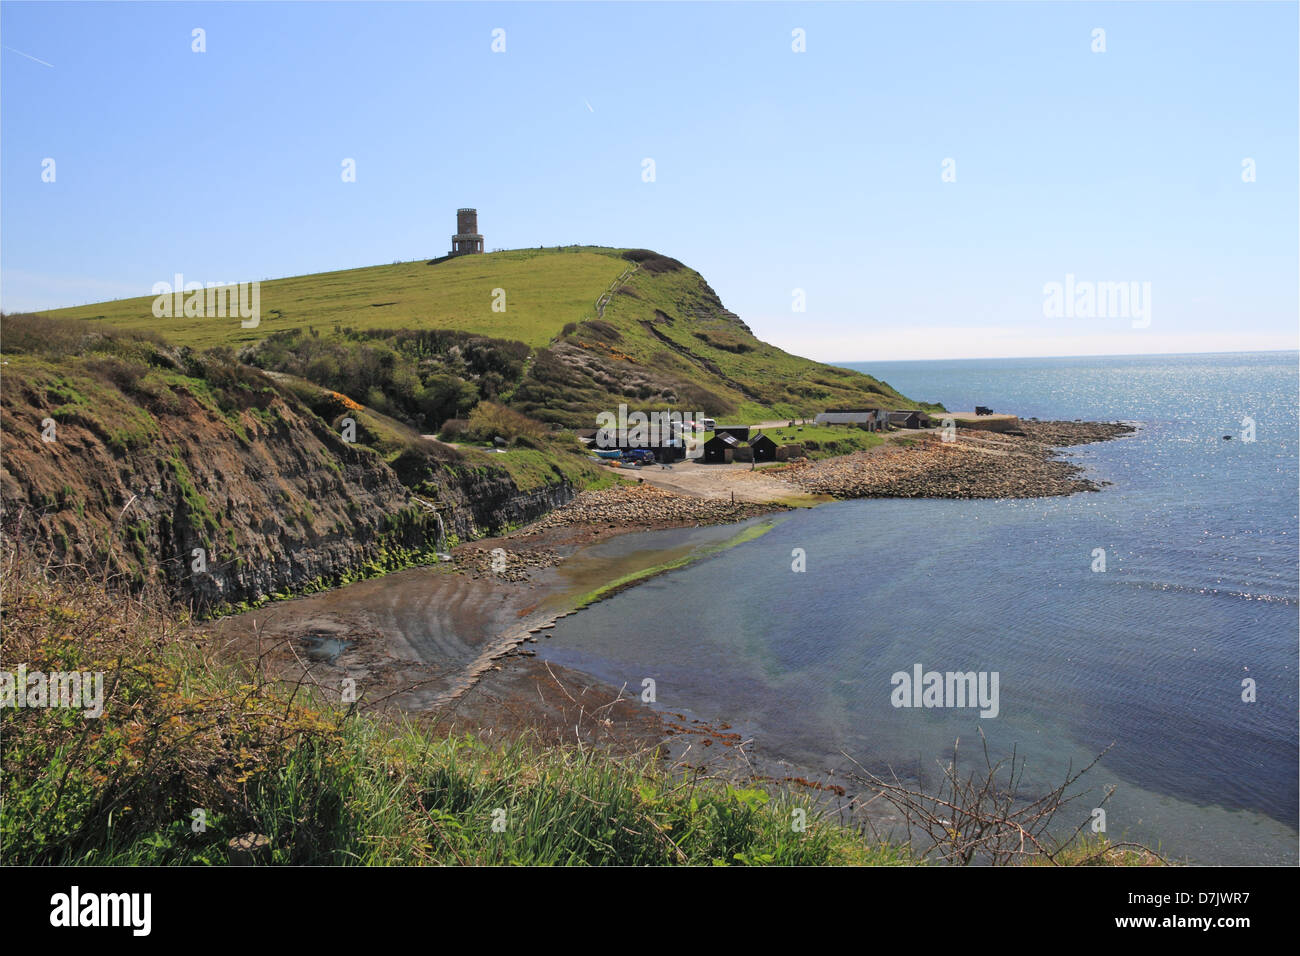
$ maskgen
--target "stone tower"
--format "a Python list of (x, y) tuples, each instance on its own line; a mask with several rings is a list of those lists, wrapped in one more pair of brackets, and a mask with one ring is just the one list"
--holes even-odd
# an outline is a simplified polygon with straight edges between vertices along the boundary
[(469, 254), (482, 254), (484, 250), (484, 237), (478, 233), (476, 208), (459, 208), (457, 212), (457, 229), (452, 238), (452, 249), (449, 255), (454, 256)]

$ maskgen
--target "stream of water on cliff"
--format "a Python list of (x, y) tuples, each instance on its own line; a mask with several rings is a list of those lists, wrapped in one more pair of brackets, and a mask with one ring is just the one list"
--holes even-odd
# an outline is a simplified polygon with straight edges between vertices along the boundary
[[(1235, 355), (875, 364), (869, 369), (903, 392), (962, 410), (984, 403), (1028, 417), (1138, 421), (1137, 435), (1069, 450), (1090, 477), (1113, 483), (1099, 492), (1052, 499), (992, 501), (870, 500), (839, 503), (792, 515), (764, 536), (692, 566), (651, 580), (561, 622), (541, 651), (545, 657), (621, 686), (655, 678), (659, 703), (746, 727), (761, 752), (816, 771), (852, 766), (846, 754), (869, 768), (919, 776), (931, 786), (956, 737), (973, 759), (982, 729), (997, 755), (1015, 746), (1027, 760), (1027, 781), (1050, 784), (1115, 743), (1082, 784), (1093, 792), (1071, 822), (1082, 822), (1102, 787), (1119, 787), (1108, 806), (1108, 836), (1142, 841), (1172, 856), (1205, 863), (1297, 863), (1297, 635), (1300, 624), (1297, 548), (1297, 360), (1294, 352)], [(974, 709), (895, 708), (890, 676), (918, 664), (927, 670), (999, 672), (998, 716), (982, 719)], [(791, 571), (795, 548), (806, 552), (807, 571)], [(1093, 571), (1098, 547), (1106, 550), (1106, 571)], [(1256, 426), (1255, 442), (1242, 440), (1247, 416)], [(1255, 681), (1256, 699), (1242, 700), (1245, 679)]]

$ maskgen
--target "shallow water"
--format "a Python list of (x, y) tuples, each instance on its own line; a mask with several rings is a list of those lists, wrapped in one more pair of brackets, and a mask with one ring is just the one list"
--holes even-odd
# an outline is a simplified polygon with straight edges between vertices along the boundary
[[(956, 738), (973, 758), (981, 729), (998, 755), (1014, 747), (1028, 759), (1027, 779), (1042, 786), (1115, 744), (1081, 787), (1120, 787), (1107, 805), (1110, 837), (1136, 839), (1197, 862), (1297, 862), (1297, 637), (1300, 620), (1297, 549), (1297, 360), (1294, 352), (1251, 355), (879, 364), (870, 368), (905, 394), (942, 401), (957, 411), (982, 403), (1028, 416), (1138, 421), (1136, 436), (1068, 450), (1092, 477), (1114, 483), (1099, 493), (1024, 501), (867, 500), (834, 504), (792, 515), (762, 538), (639, 586), (560, 622), (541, 653), (619, 685), (654, 677), (660, 704), (746, 726), (762, 751), (815, 770), (850, 767), (849, 757), (876, 771), (888, 767), (932, 781)], [(927, 670), (999, 673), (999, 714), (985, 719), (972, 709), (894, 707), (891, 676), (917, 664)], [(1255, 421), (1255, 442), (1241, 440), (1245, 416)], [(794, 549), (806, 553), (806, 572), (791, 570)], [(1256, 701), (1243, 701), (1245, 679), (1255, 681)], [(1097, 549), (1105, 549), (1106, 570), (1094, 571)]]
[(302, 643), (306, 650), (308, 660), (315, 662), (332, 663), (338, 659), (345, 650), (352, 646), (353, 642), (336, 638), (310, 636), (303, 639)]
[(688, 557), (708, 553), (722, 547), (752, 526), (770, 527), (786, 519), (779, 514), (750, 519), (736, 524), (670, 529), (627, 535), (620, 535), (582, 547), (556, 568), (557, 588), (538, 605), (544, 610), (562, 610), (571, 607), (573, 602), (622, 578)]

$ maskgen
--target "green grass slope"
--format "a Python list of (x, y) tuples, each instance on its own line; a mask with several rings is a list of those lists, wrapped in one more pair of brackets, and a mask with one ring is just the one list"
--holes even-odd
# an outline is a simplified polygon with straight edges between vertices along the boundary
[[(324, 333), (336, 326), (356, 328), (434, 328), (466, 331), (543, 346), (570, 320), (594, 314), (596, 297), (629, 265), (614, 251), (572, 246), (565, 249), (506, 251), (427, 264), (423, 261), (362, 268), (263, 281), (260, 285), (261, 322), (256, 329), (243, 329), (238, 320), (224, 318), (171, 317), (159, 319), (152, 316), (153, 295), (46, 312), (50, 316), (94, 320), (117, 328), (157, 330), (174, 344), (202, 348), (225, 345), (234, 348), (255, 343), (274, 332), (312, 327)], [(493, 311), (494, 289), (505, 289), (505, 312)]]
[(301, 375), (396, 416), (429, 434), (449, 418), (466, 415), (478, 400), (498, 401), (539, 420), (569, 427), (595, 427), (595, 414), (624, 405), (644, 411), (669, 410), (743, 421), (808, 416), (832, 406), (936, 407), (909, 399), (874, 377), (797, 357), (759, 340), (722, 302), (700, 274), (676, 260), (645, 250), (568, 247), (500, 252), (441, 261), (398, 264), (268, 281), (261, 284), (261, 323), (256, 329), (242, 329), (237, 318), (153, 317), (151, 296), (61, 310), (48, 314), (128, 329), (151, 329), (179, 346), (232, 348), (246, 361), (272, 371)]

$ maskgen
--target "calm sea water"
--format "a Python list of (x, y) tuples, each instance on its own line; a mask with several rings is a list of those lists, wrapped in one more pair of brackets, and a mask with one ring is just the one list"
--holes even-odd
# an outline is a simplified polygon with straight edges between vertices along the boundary
[[(877, 771), (888, 767), (932, 784), (956, 737), (972, 758), (982, 729), (996, 754), (1014, 747), (1028, 759), (1027, 780), (1042, 785), (1115, 744), (1081, 787), (1119, 787), (1108, 805), (1108, 832), (1201, 863), (1297, 863), (1297, 644), (1300, 627), (1296, 352), (1196, 356), (879, 363), (861, 366), (912, 397), (966, 411), (978, 403), (1029, 417), (1139, 422), (1136, 436), (1069, 450), (1091, 477), (1113, 483), (1098, 493), (1020, 501), (861, 500), (797, 512), (754, 541), (616, 596), (560, 623), (542, 654), (619, 684), (655, 677), (660, 705), (731, 722), (753, 734), (759, 751), (816, 770), (845, 769), (850, 757)], [(973, 710), (894, 708), (890, 675), (919, 663), (927, 670), (999, 672), (1000, 714), (983, 720)], [(807, 572), (790, 570), (795, 547), (806, 551)], [(1243, 679), (1255, 680), (1257, 700), (1243, 702)], [(1255, 420), (1255, 442), (1241, 440), (1245, 417)], [(1106, 571), (1092, 571), (1096, 548), (1106, 549)]]

